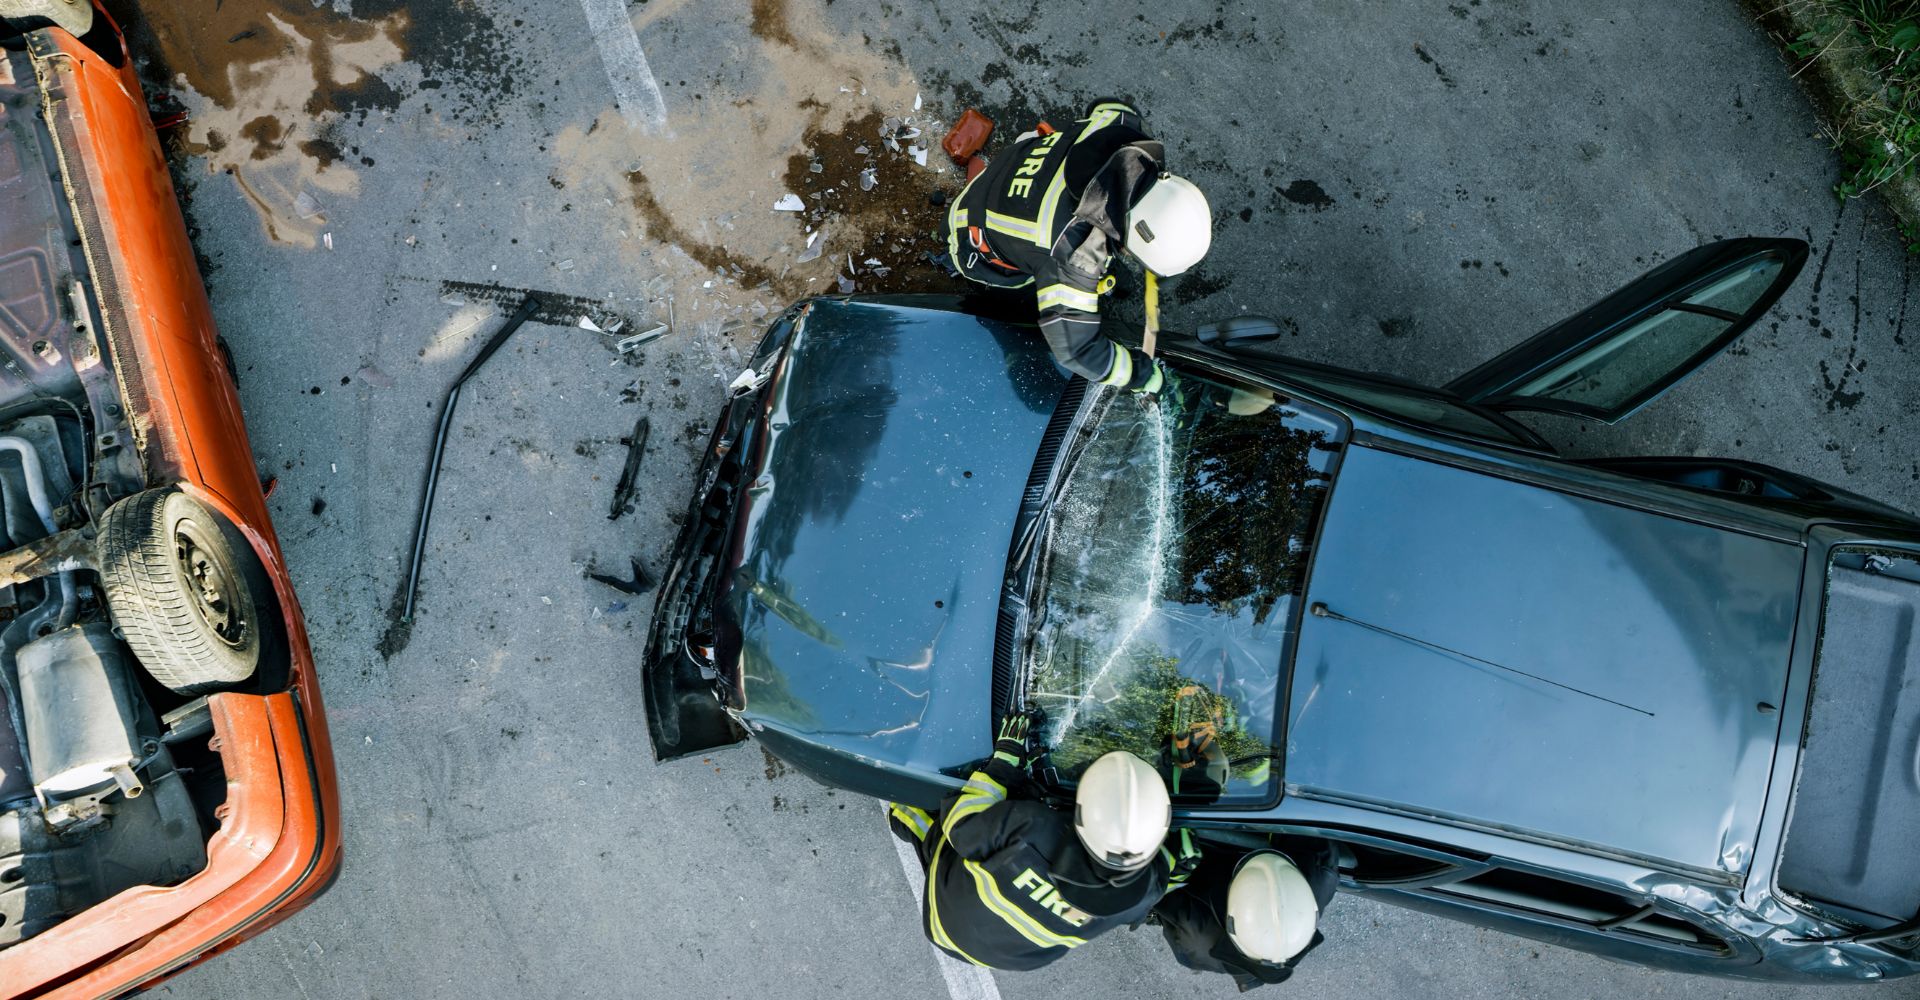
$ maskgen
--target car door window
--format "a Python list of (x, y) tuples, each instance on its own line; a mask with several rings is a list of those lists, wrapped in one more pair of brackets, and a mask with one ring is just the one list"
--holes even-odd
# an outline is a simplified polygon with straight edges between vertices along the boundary
[(1656, 909), (1650, 901), (1581, 884), (1507, 868), (1492, 868), (1458, 881), (1420, 890), (1430, 896), (1468, 900), (1495, 908), (1544, 916), (1563, 923), (1581, 925), (1598, 932), (1720, 954), (1731, 953), (1724, 940), (1693, 922)]
[(1803, 267), (1809, 250), (1801, 240), (1742, 238), (1710, 243), (1675, 257), (1594, 304), (1453, 380), (1444, 388), (1466, 400), (1500, 410), (1531, 409), (1616, 422), (1665, 392), (1727, 347), (1772, 308)]
[(1335, 840), (1340, 874), (1358, 885), (1369, 887), (1377, 887), (1418, 882), (1425, 884), (1446, 880), (1455, 874), (1471, 871), (1458, 862), (1438, 859), (1353, 841)]
[(1422, 426), (1503, 444), (1535, 448), (1541, 443), (1526, 434), (1524, 429), (1506, 422), (1496, 416), (1439, 396), (1313, 372), (1290, 370), (1285, 378), (1323, 391), (1360, 407)]
[(1785, 262), (1779, 258), (1765, 258), (1730, 274), (1552, 368), (1516, 389), (1512, 396), (1542, 400), (1555, 400), (1606, 411), (1629, 407), (1635, 396), (1673, 371), (1688, 366), (1692, 358), (1715, 347), (1772, 284)]

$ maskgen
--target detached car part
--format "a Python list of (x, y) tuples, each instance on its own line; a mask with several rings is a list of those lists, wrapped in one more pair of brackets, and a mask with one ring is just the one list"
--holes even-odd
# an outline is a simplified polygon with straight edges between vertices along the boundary
[(528, 296), (500, 329), (489, 339), (450, 387), (444, 399), (426, 473), (418, 518), (411, 548), (405, 590), (405, 598), (400, 621), (407, 624), (413, 621), (421, 561), (427, 537), (450, 422), (462, 389), (467, 382), (539, 308), (540, 302), (535, 296)]

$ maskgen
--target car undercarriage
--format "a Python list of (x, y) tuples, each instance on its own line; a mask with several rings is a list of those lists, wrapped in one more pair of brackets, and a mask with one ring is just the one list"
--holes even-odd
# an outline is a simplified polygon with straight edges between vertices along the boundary
[(112, 335), (115, 294), (96, 206), (77, 182), (73, 118), (58, 108), (66, 81), (24, 39), (0, 51), (0, 399), (0, 760), (0, 950), (32, 937), (132, 886), (175, 884), (203, 870), (227, 788), (204, 695), (261, 681), (276, 650), (257, 559), (231, 524), (183, 491), (151, 443), (146, 394), (131, 344)]

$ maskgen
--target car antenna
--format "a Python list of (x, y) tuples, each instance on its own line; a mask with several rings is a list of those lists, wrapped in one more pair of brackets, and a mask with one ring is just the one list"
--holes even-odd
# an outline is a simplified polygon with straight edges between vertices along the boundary
[(1324, 602), (1315, 602), (1308, 608), (1312, 615), (1348, 623), (1443, 653), (1509, 672), (1653, 718), (1656, 713), (1534, 674), (1466, 653), (1341, 614), (1333, 610)]
[(400, 619), (400, 623), (409, 624), (413, 622), (420, 566), (437, 488), (437, 482), (451, 419), (463, 386), (542, 305), (537, 297), (528, 295), (503, 326), (484, 345), (448, 390), (443, 404), (425, 480), (418, 519), (412, 545), (406, 584), (404, 607)]

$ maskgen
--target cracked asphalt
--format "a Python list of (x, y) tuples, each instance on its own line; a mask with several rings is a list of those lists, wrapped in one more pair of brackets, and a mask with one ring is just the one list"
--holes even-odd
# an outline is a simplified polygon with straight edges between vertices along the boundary
[[(952, 173), (886, 160), (878, 192), (853, 192), (831, 152), (874, 141), (872, 117), (913, 117), (931, 133), (972, 104), (1017, 132), (1037, 116), (1066, 121), (1093, 96), (1130, 95), (1218, 211), (1214, 253), (1169, 292), (1169, 327), (1252, 311), (1283, 320), (1287, 354), (1440, 383), (1692, 245), (1728, 235), (1796, 235), (1813, 244), (1814, 260), (1778, 308), (1724, 358), (1618, 427), (1533, 421), (1573, 455), (1724, 455), (1769, 463), (1920, 510), (1919, 394), (1906, 324), (1911, 258), (1877, 202), (1836, 203), (1837, 160), (1773, 48), (1730, 0), (1295, 2), (1265, 5), (1110, 0), (1099, 5), (845, 0), (236, 0), (189, 5), (121, 0), (153, 97), (192, 116), (167, 136), (221, 330), (231, 342), (255, 450), (309, 622), (337, 750), (348, 856), (338, 885), (284, 925), (152, 992), (195, 997), (945, 996), (877, 805), (813, 785), (750, 746), (656, 767), (642, 721), (637, 656), (652, 605), (585, 577), (665, 560), (707, 420), (769, 309), (848, 279), (864, 290), (927, 286), (911, 266), (933, 216), (914, 217), (928, 190), (957, 188)], [(1341, 898), (1291, 989), (1319, 997), (1803, 997), (1823, 991), (1657, 974), (1355, 898)], [(388, 629), (439, 395), (480, 338), (530, 288), (549, 304), (467, 390), (454, 430), (413, 631)], [(1041, 973), (993, 977), (1003, 997), (1229, 995), (1231, 984), (1179, 970), (1151, 931), (1107, 936)], [(653, 426), (633, 515), (605, 518), (626, 435), (643, 413)], [(673, 333), (629, 356), (580, 317), (627, 332), (671, 320)], [(803, 217), (770, 211), (782, 193), (823, 194)], [(811, 227), (826, 230), (820, 259), (803, 263)], [(1888, 984), (1877, 995), (1920, 998), (1920, 984)]]

